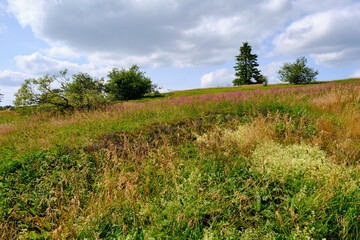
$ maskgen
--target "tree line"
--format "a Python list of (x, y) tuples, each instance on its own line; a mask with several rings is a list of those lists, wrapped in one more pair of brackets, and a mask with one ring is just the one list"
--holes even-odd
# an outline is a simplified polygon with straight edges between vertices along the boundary
[[(236, 56), (236, 63), (234, 67), (236, 77), (233, 81), (234, 86), (249, 84), (255, 84), (262, 83), (266, 85), (268, 80), (266, 76), (262, 75), (259, 69), (257, 68), (259, 65), (257, 62), (257, 55), (251, 53), (252, 49), (248, 42), (244, 42), (240, 49), (240, 54)], [(304, 56), (299, 58), (297, 58), (295, 63), (285, 63), (278, 71), (279, 79), (284, 82), (287, 82), (291, 84), (298, 84), (309, 83), (315, 81), (318, 71), (313, 69), (306, 66), (307, 60)]]
[[(61, 111), (79, 109), (92, 109), (112, 101), (138, 99), (149, 93), (158, 93), (157, 86), (141, 71), (137, 65), (133, 65), (128, 70), (124, 69), (114, 68), (108, 73), (109, 82), (105, 83), (104, 78), (94, 78), (86, 73), (79, 73), (68, 76), (68, 70), (63, 70), (57, 75), (51, 75), (47, 74), (38, 78), (30, 78), (25, 80), (20, 89), (16, 92), (14, 104), (16, 107), (27, 106), (36, 106), (40, 109), (45, 110), (56, 110)], [(249, 84), (257, 84), (261, 83), (267, 85), (268, 81), (267, 77), (262, 74), (258, 67), (257, 58), (256, 54), (251, 53), (252, 49), (248, 42), (244, 42), (240, 49), (239, 55), (235, 56), (236, 62), (234, 68), (236, 77), (233, 81), (234, 86)], [(285, 63), (277, 72), (281, 81), (293, 84), (299, 84), (308, 83), (315, 81), (318, 71), (306, 66), (307, 60), (304, 56), (296, 59), (295, 63)], [(3, 96), (0, 91), (0, 103)]]
[(137, 99), (141, 98), (146, 94), (158, 92), (158, 86), (151, 81), (139, 68), (137, 65), (133, 65), (128, 70), (124, 69), (113, 68), (107, 75), (109, 79), (106, 84), (103, 78), (94, 78), (86, 73), (78, 73), (68, 76), (68, 70), (63, 70), (57, 75), (51, 75), (47, 74), (41, 77), (26, 79), (15, 95), (14, 105), (17, 107), (26, 106), (36, 106), (42, 110), (56, 110), (56, 111), (93, 109), (112, 101)]

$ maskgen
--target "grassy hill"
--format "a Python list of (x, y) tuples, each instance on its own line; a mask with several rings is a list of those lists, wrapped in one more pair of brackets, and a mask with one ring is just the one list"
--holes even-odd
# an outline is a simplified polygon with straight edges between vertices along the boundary
[(115, 103), (102, 110), (55, 116), (47, 114), (23, 115), (16, 112), (0, 111), (0, 223), (0, 239), (241, 239), (360, 239), (360, 200), (360, 83), (358, 79), (349, 80), (298, 86), (286, 85), (253, 86), (233, 88), (200, 89), (167, 93), (160, 97), (148, 96), (148, 100)]

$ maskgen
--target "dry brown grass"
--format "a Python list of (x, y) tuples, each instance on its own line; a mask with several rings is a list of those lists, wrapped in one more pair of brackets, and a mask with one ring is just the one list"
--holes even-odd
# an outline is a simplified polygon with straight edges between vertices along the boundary
[(11, 133), (15, 131), (16, 131), (17, 128), (12, 124), (4, 123), (2, 124), (0, 124), (0, 139), (4, 137), (6, 137), (6, 135)]
[(348, 109), (345, 108), (351, 107), (359, 102), (360, 98), (360, 86), (356, 86), (352, 88), (337, 88), (331, 89), (322, 95), (314, 98), (310, 102), (310, 106), (321, 111), (325, 113), (347, 113), (343, 111)]
[(240, 156), (249, 157), (253, 151), (259, 143), (268, 141), (276, 136), (274, 125), (270, 123), (272, 120), (269, 121), (269, 116), (265, 117), (261, 115), (258, 116), (253, 118), (251, 123), (244, 124), (238, 125), (238, 127), (234, 129), (225, 129), (218, 127), (201, 136), (197, 136), (197, 141), (200, 147), (201, 147), (205, 153), (207, 149), (213, 151), (216, 149), (226, 155), (231, 156), (235, 154)]
[(10, 117), (19, 116), (19, 114), (13, 111), (5, 110), (0, 110), (0, 118), (5, 117)]
[[(171, 190), (163, 189), (162, 184), (171, 182), (174, 185), (178, 176), (178, 168), (180, 160), (172, 146), (168, 144), (172, 139), (163, 139), (162, 143), (156, 147), (147, 145), (146, 149), (143, 148), (135, 150), (137, 144), (131, 141), (131, 136), (128, 137), (124, 136), (120, 145), (116, 145), (113, 141), (109, 141), (105, 148), (97, 153), (97, 160), (101, 166), (101, 181), (97, 182), (97, 191), (92, 193), (87, 200), (85, 205), (79, 203), (78, 198), (69, 199), (72, 208), (63, 210), (62, 214), (63, 218), (59, 221), (58, 226), (51, 234), (52, 238), (59, 239), (72, 238), (82, 233), (93, 232), (98, 229), (99, 225), (103, 224), (103, 219), (111, 219), (112, 222), (117, 223), (125, 235), (131, 230), (127, 228), (128, 222), (123, 222), (127, 218), (126, 213), (130, 212), (135, 215), (141, 212), (151, 215), (151, 209), (147, 209), (148, 196), (156, 194), (160, 196)], [(133, 225), (145, 225), (144, 219), (134, 219)], [(99, 239), (99, 235), (94, 235), (90, 238)], [(129, 171), (129, 166), (133, 169)], [(139, 187), (142, 189), (140, 194)]]
[(320, 146), (330, 155), (334, 157), (336, 161), (340, 163), (353, 164), (359, 163), (360, 153), (360, 88), (356, 87), (352, 89), (335, 89), (316, 98), (311, 101), (312, 107), (324, 113), (317, 121), (317, 128), (319, 133), (314, 140), (314, 143)]

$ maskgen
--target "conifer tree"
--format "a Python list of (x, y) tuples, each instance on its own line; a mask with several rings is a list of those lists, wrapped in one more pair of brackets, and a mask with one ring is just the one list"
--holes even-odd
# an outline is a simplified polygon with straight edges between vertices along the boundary
[(240, 49), (240, 54), (236, 56), (236, 64), (234, 67), (236, 71), (235, 75), (237, 78), (233, 80), (233, 82), (234, 86), (247, 84), (262, 83), (263, 79), (261, 76), (260, 72), (261, 71), (256, 68), (260, 65), (257, 62), (257, 55), (251, 53), (251, 46), (247, 43), (249, 42), (244, 42), (242, 47)]

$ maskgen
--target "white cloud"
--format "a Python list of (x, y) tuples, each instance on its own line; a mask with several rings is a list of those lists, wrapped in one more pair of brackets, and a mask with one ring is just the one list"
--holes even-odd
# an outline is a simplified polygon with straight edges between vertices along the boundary
[(83, 54), (78, 52), (74, 49), (68, 46), (55, 46), (47, 49), (43, 49), (42, 52), (46, 55), (50, 57), (56, 58), (71, 59), (79, 59)]
[(12, 70), (3, 70), (5, 71), (0, 71), (0, 93), (5, 95), (4, 96), (0, 104), (0, 106), (9, 105), (11, 105), (14, 98), (14, 95), (17, 90), (22, 83), (23, 83), (25, 79), (29, 78), (32, 76), (23, 73), (11, 71)]
[(14, 95), (17, 91), (19, 88), (20, 87), (8, 86), (1, 86), (0, 84), (0, 92), (4, 95), (1, 102), (0, 101), (0, 106), (11, 105), (13, 104), (14, 96)]
[(213, 72), (211, 72), (202, 76), (201, 79), (201, 87), (205, 88), (208, 87), (214, 87), (227, 86), (231, 86), (233, 85), (232, 82), (235, 78), (234, 73), (232, 70), (225, 68), (224, 69), (220, 69)]
[[(230, 0), (224, 1), (212, 0), (202, 1), (180, 0), (138, 0), (134, 1), (116, 0), (99, 1), (93, 0), (8, 0), (8, 13), (13, 14), (23, 27), (29, 26), (37, 37), (46, 41), (49, 45), (47, 49), (38, 49), (34, 54), (14, 57), (16, 64), (23, 71), (32, 75), (41, 75), (47, 73), (55, 73), (65, 68), (73, 72), (87, 72), (94, 76), (105, 76), (110, 68), (115, 67), (126, 68), (136, 63), (141, 67), (170, 67), (214, 66), (232, 61), (243, 41), (249, 41), (254, 51), (258, 53), (260, 59), (264, 56), (277, 57), (274, 62), (260, 68), (263, 74), (269, 77), (269, 83), (278, 82), (276, 72), (284, 62), (276, 60), (284, 58), (294, 58), (300, 56), (312, 57), (316, 63), (331, 66), (359, 62), (360, 48), (360, 33), (357, 26), (360, 21), (360, 2), (352, 0), (325, 0), (321, 1), (305, 0)], [(221, 69), (204, 75), (201, 79), (202, 87), (231, 85), (234, 77), (231, 70)], [(82, 61), (87, 58), (87, 64), (73, 63)], [(272, 55), (266, 55), (271, 51)]]
[(93, 76), (100, 77), (104, 77), (110, 69), (102, 65), (97, 65), (92, 63), (80, 65), (76, 63), (68, 62), (70, 61), (58, 60), (45, 56), (38, 52), (31, 55), (20, 56), (16, 56), (15, 59), (17, 66), (23, 71), (29, 73), (33, 75), (56, 74), (61, 70), (68, 69), (70, 74), (78, 72), (86, 72)]
[(73, 69), (77, 67), (77, 64), (66, 61), (59, 61), (49, 57), (45, 56), (38, 52), (35, 52), (35, 53), (31, 55), (21, 56), (17, 56), (15, 57), (16, 65), (22, 70), (29, 73), (36, 75), (40, 75), (44, 74), (57, 72), (62, 69), (69, 68), (69, 69)]
[[(41, 11), (43, 11), (46, 4), (46, 0), (38, 0), (34, 1), (22, 0), (8, 0), (8, 11), (14, 14), (18, 20), (20, 24), (24, 27), (28, 25), (30, 25), (35, 33), (39, 33), (41, 30), (42, 22), (44, 21), (45, 17), (44, 13)], [(53, 3), (54, 1), (49, 0), (48, 3)]]
[(290, 24), (283, 33), (280, 34), (272, 41), (275, 46), (274, 53), (292, 56), (297, 55), (309, 55), (313, 56), (318, 64), (331, 65), (345, 64), (354, 61), (359, 61), (359, 51), (360, 33), (358, 25), (360, 21), (360, 4), (358, 3), (347, 7), (343, 7), (339, 9), (334, 9), (323, 12), (318, 12), (304, 17)]
[[(234, 53), (243, 41), (249, 41), (255, 48), (259, 47), (262, 40), (270, 36), (276, 31), (280, 30), (285, 23), (294, 17), (290, 0), (273, 0), (269, 2), (265, 0), (249, 1), (230, 0), (225, 3), (217, 0), (199, 1), (181, 0), (160, 0), (152, 1), (148, 0), (126, 1), (111, 0), (105, 1), (40, 0), (9, 0), (9, 9), (23, 26), (30, 26), (37, 37), (46, 40), (52, 48), (48, 50), (49, 56), (55, 56), (74, 57), (80, 54), (98, 62), (121, 62), (128, 65), (132, 61), (137, 60), (149, 66), (174, 66), (178, 67), (221, 64), (225, 61), (233, 60)], [(77, 53), (72, 55), (72, 51)]]
[(297, 9), (307, 13), (312, 13), (321, 11), (325, 11), (333, 9), (340, 9), (344, 7), (344, 6), (348, 6), (352, 4), (357, 1), (351, 0), (340, 0), (342, 1), (336, 0), (323, 0), (314, 2), (314, 0), (294, 0), (293, 3), (294, 9)]
[(349, 76), (352, 78), (360, 78), (360, 69), (356, 71), (355, 71), (353, 75)]
[(326, 0), (314, 3), (310, 0), (258, 0), (254, 1), (236, 0), (223, 1), (211, 0), (206, 1), (174, 0), (148, 0), (126, 1), (110, 0), (106, 1), (82, 0), (77, 1), (67, 0), (8, 0), (9, 10), (23, 26), (30, 26), (37, 37), (46, 40), (51, 47), (41, 52), (52, 58), (77, 59), (84, 56), (92, 63), (106, 65), (127, 67), (135, 63), (144, 66), (172, 66), (179, 67), (217, 65), (233, 60), (234, 54), (243, 41), (249, 41), (255, 50), (266, 49), (262, 44), (277, 35), (273, 41), (274, 47), (273, 54), (289, 56), (312, 55), (319, 64), (333, 65), (346, 63), (349, 59), (354, 60), (354, 53), (350, 57), (347, 53), (356, 47), (360, 39), (360, 33), (357, 26), (360, 21), (360, 4), (349, 0), (338, 1), (334, 0)]
[(260, 67), (259, 68), (264, 76), (268, 77), (268, 83), (272, 83), (271, 84), (280, 82), (278, 78), (278, 73), (277, 75), (278, 70), (282, 67), (285, 62), (283, 61), (275, 61)]
[(316, 64), (323, 64), (329, 66), (334, 66), (342, 64), (343, 65), (347, 64), (360, 63), (360, 58), (359, 60), (360, 52), (360, 47), (350, 47), (342, 50), (337, 51), (333, 52), (314, 54), (310, 54), (310, 56), (314, 58)]
[(16, 86), (20, 84), (26, 79), (32, 76), (30, 76), (30, 75), (18, 72), (16, 72), (9, 70), (3, 70), (5, 71), (0, 71), (0, 86)]
[(266, 9), (270, 11), (276, 11), (280, 10), (286, 6), (289, 5), (290, 2), (286, 0), (270, 0), (266, 2), (265, 2), (263, 6)]

